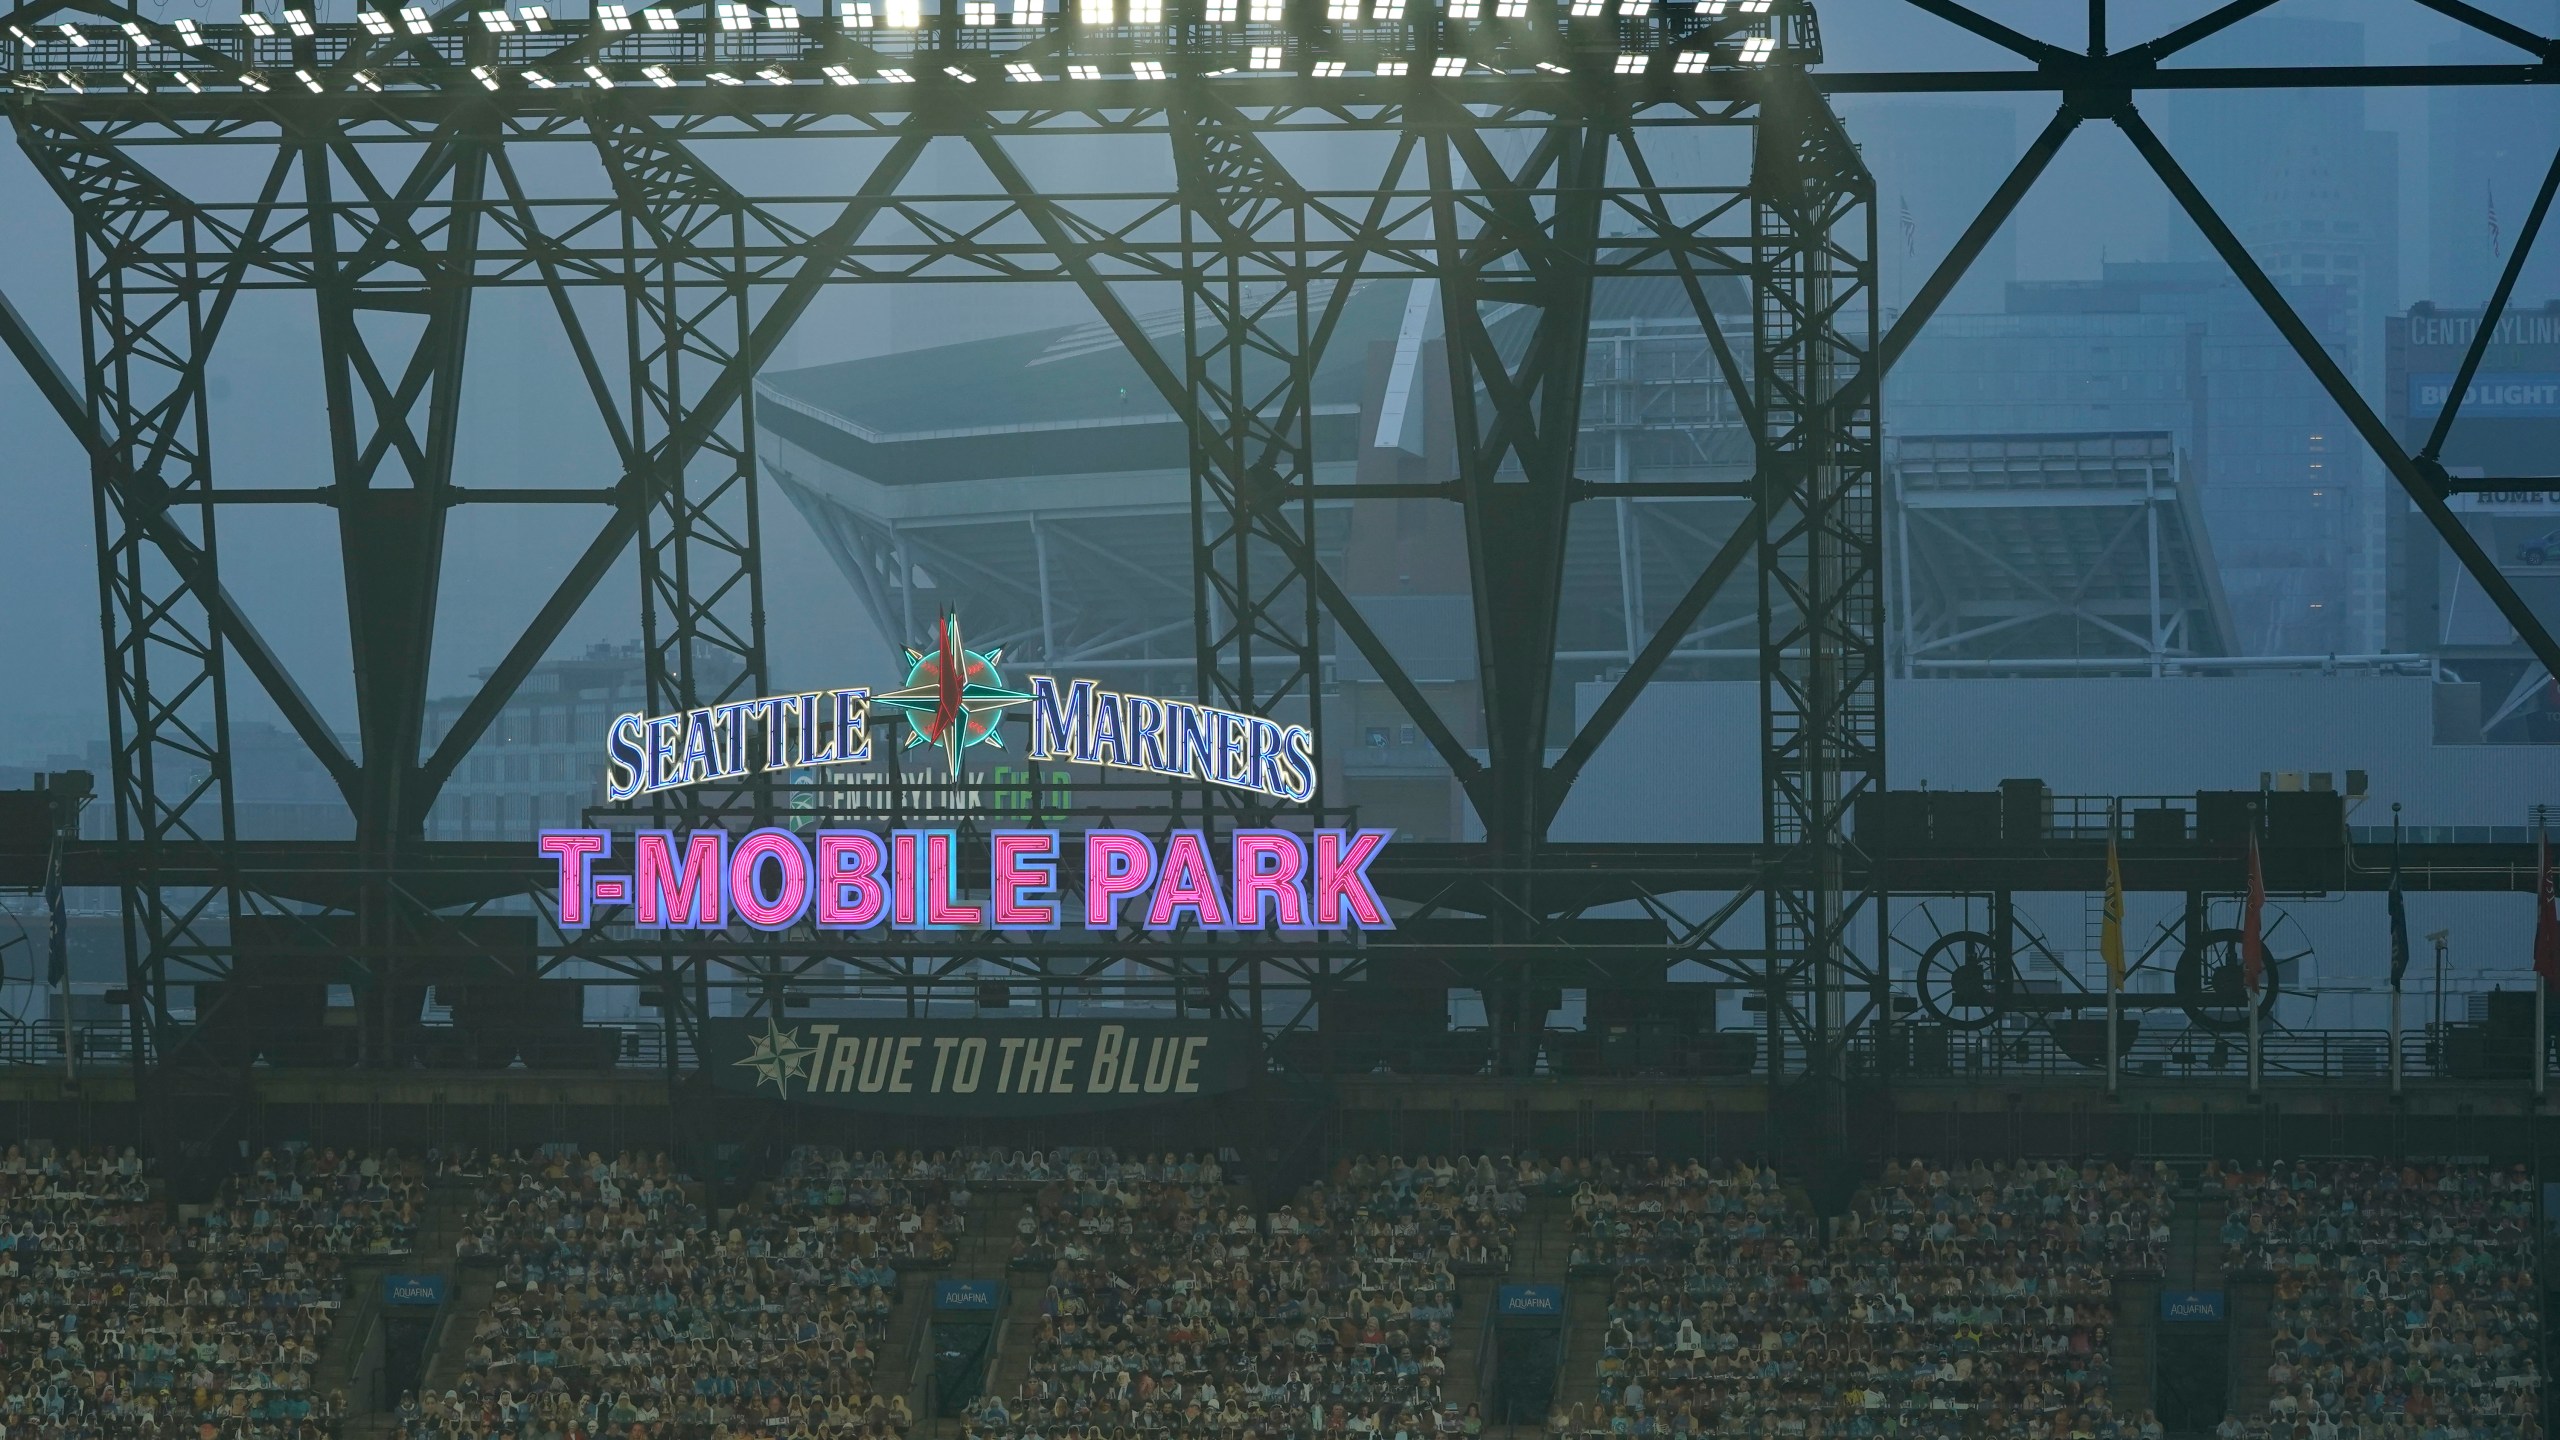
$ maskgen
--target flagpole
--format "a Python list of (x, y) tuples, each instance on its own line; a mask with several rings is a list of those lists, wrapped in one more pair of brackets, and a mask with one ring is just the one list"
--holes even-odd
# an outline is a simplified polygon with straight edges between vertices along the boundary
[(2389, 1065), (2390, 1093), (2396, 1098), (2402, 1094), (2404, 1074), (2402, 1050), (2402, 983), (2408, 961), (2405, 911), (2401, 888), (2400, 855), (2401, 834), (2400, 803), (2395, 801), (2392, 807), (2394, 826), (2393, 866), (2388, 900), (2390, 932), (2389, 981)]
[(2116, 853), (2118, 824), (2118, 802), (2111, 802), (2108, 811), (2108, 868), (2101, 946), (2108, 975), (2106, 1023), (2107, 1092), (2111, 1097), (2118, 1094), (2121, 1064), (2119, 1030), (2120, 1023), (2122, 891)]
[(2401, 991), (2395, 986), (2389, 995), (2390, 1051), (2390, 1093), (2396, 1097), (2402, 1093), (2403, 1073), (2402, 1055), (2401, 1002)]

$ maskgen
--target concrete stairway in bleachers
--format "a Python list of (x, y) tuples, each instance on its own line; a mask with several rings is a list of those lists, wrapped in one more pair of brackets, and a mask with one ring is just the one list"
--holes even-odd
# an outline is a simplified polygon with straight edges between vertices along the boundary
[(2226, 1282), (2226, 1311), (2231, 1329), (2232, 1415), (2245, 1419), (2263, 1416), (2273, 1389), (2266, 1374), (2273, 1360), (2272, 1309), (2272, 1278), (2261, 1271), (2228, 1275)]
[(494, 1269), (476, 1267), (454, 1271), (453, 1295), (423, 1371), (422, 1390), (441, 1391), (454, 1388), (461, 1376), (475, 1334), (493, 1301), (498, 1274)]
[(1442, 1388), (1444, 1402), (1457, 1405), (1462, 1414), (1467, 1406), (1482, 1401), (1482, 1389), (1478, 1363), (1490, 1318), (1495, 1291), (1509, 1276), (1475, 1276), (1460, 1279), (1450, 1349), (1444, 1356), (1447, 1368)]

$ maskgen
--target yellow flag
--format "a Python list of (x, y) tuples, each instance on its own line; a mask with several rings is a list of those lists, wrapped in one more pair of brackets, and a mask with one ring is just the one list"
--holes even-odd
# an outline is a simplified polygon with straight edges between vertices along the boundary
[(2125, 975), (2123, 924), (2124, 914), (2124, 899), (2115, 838), (2111, 832), (2108, 840), (2106, 881), (2100, 938), (2100, 951), (2106, 967), (2110, 993), (2122, 991)]

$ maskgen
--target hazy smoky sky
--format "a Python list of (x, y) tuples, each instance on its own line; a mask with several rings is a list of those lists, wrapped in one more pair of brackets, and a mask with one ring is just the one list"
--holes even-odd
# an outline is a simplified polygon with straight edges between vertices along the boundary
[[(0, 763), (26, 763), (100, 732), (104, 715), (93, 511), (86, 464), (24, 376), (0, 362), (0, 616)], [(2049, 98), (1847, 99), (1842, 108), (1877, 168), (1886, 292), (1907, 294), (2051, 112)], [(489, 301), (475, 318), (461, 469), (470, 483), (587, 484), (609, 479), (606, 440), (538, 296)], [(2427, 298), (2454, 247), (2476, 245), (2473, 198), (2431, 190), (2430, 161), (2451, 142), (2490, 156), (2488, 182), (2513, 234), (2549, 156), (2511, 137), (2548, 133), (2554, 95), (2517, 93), (2462, 112), (2459, 136), (2423, 90), (2348, 92), (2366, 127), (2398, 137), (2399, 302)], [(2086, 125), (2022, 210), (1993, 260), (2007, 279), (2093, 278), (2102, 260), (2190, 258), (2200, 247), (2114, 130)], [(235, 483), (321, 484), (328, 473), (309, 307), (274, 296), (244, 309), (223, 338), (214, 374), (217, 467)], [(225, 572), (233, 588), (333, 722), (352, 729), (345, 622), (333, 533), (324, 512), (295, 516), (263, 507), (225, 515)], [(463, 512), (448, 547), (443, 623), (435, 639), (435, 687), (450, 694), (495, 659), (584, 540), (591, 520), (481, 508)], [(814, 682), (877, 665), (880, 645), (798, 516), (775, 501), (764, 526), (778, 679)], [(843, 359), (1075, 314), (1073, 297), (832, 293), (777, 359), (788, 366)], [(81, 353), (66, 212), (15, 150), (0, 167), (0, 285), (70, 367)], [(2310, 20), (2361, 24), (2363, 57), (2384, 62), (2499, 53), (2408, 0), (2285, 1), (2216, 45), (2215, 61), (2297, 62), (2312, 33), (2275, 22)], [(1830, 69), (2015, 67), (2010, 57), (1895, 0), (1831, 0), (1821, 8)], [(636, 636), (636, 581), (627, 561), (562, 638), (564, 650)], [(2069, 47), (2083, 44), (2081, 3), (1987, 0), (1983, 10)], [(2208, 0), (2118, 0), (2112, 30), (2121, 46), (2205, 12)], [(2141, 103), (2173, 144), (2244, 147), (2248, 140), (2179, 121), (2188, 97), (2162, 93)], [(2490, 9), (2546, 34), (2555, 29), (2555, 0), (2482, 0)], [(215, 161), (167, 149), (150, 157), (183, 183), (185, 166)], [(233, 686), (237, 715), (269, 713), (245, 679)], [(1997, 308), (1995, 284), (1961, 291), (1958, 308)], [(189, 0), (145, 0), (146, 9), (186, 14)]]

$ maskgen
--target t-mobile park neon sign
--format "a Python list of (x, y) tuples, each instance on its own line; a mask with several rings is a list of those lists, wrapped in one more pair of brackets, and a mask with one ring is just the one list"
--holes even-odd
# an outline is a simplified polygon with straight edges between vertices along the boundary
[[(822, 930), (1036, 930), (1068, 927), (1116, 931), (1126, 914), (1152, 931), (1192, 924), (1211, 930), (1393, 928), (1369, 869), (1392, 834), (1386, 829), (1240, 829), (1228, 835), (1223, 858), (1201, 831), (1175, 831), (1162, 846), (1136, 830), (1100, 829), (1065, 838), (1056, 830), (999, 830), (986, 834), (988, 886), (984, 902), (960, 898), (960, 836), (951, 830), (821, 830), (808, 837), (783, 828), (762, 828), (734, 838), (723, 830), (639, 831), (627, 873), (600, 873), (597, 862), (613, 858), (613, 836), (602, 830), (546, 830), (538, 846), (558, 864), (558, 921), (564, 930), (586, 929), (608, 905), (638, 930), (726, 930), (734, 921), (769, 932), (808, 922)], [(1061, 849), (1070, 839), (1081, 846), (1083, 883), (1080, 903), (1071, 907), (1058, 896)]]

